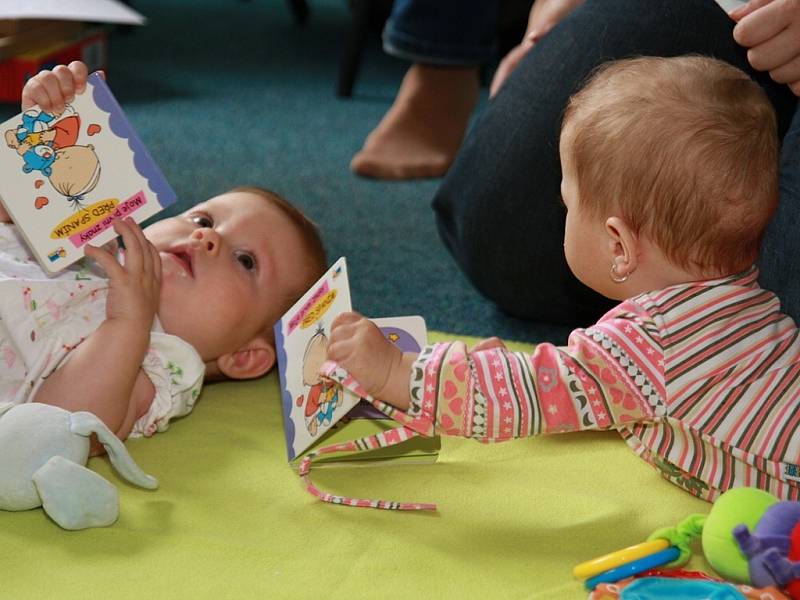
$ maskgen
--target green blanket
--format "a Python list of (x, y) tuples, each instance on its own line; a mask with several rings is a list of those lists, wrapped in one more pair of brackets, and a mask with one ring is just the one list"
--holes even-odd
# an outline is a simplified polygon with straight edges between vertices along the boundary
[[(437, 464), (329, 468), (312, 471), (316, 485), (330, 492), (395, 500), (438, 502), (436, 514), (403, 513), (327, 505), (306, 493), (296, 473), (286, 463), (277, 382), (275, 373), (261, 380), (208, 385), (193, 413), (154, 438), (127, 442), (138, 464), (161, 481), (160, 490), (144, 491), (127, 484), (113, 473), (106, 458), (92, 459), (89, 465), (120, 489), (121, 518), (109, 528), (67, 532), (54, 525), (40, 509), (19, 513), (0, 512), (0, 599), (253, 598), (586, 598), (586, 592), (570, 574), (574, 564), (644, 540), (655, 528), (675, 524), (691, 513), (707, 513), (710, 506), (667, 482), (628, 449), (617, 433), (570, 434), (528, 439), (488, 446), (467, 440), (445, 438)], [(706, 568), (702, 557), (694, 557), (690, 568)]]

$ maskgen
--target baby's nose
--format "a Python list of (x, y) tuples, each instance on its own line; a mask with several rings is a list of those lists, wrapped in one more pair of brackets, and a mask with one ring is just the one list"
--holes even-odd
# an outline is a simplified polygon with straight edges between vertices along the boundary
[(212, 229), (204, 228), (195, 230), (191, 235), (191, 239), (195, 244), (209, 253), (215, 253), (218, 251), (220, 242), (218, 234)]

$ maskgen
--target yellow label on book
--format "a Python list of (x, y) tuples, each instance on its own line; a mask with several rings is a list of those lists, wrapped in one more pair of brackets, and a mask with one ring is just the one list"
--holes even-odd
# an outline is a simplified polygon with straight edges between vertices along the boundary
[(60, 223), (51, 231), (50, 236), (53, 239), (67, 238), (78, 232), (89, 228), (113, 214), (120, 201), (115, 198), (110, 198), (99, 201), (81, 209)]
[(321, 318), (324, 313), (330, 308), (337, 295), (337, 289), (332, 289), (315, 303), (308, 311), (301, 323), (301, 329), (308, 328)]

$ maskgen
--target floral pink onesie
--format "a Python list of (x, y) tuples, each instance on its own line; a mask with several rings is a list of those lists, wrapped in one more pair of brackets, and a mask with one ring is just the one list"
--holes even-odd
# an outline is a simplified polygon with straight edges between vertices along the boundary
[[(54, 277), (49, 277), (29, 254), (15, 226), (0, 223), (0, 402), (22, 403), (31, 401), (44, 379), (68, 359), (71, 351), (104, 322), (108, 282), (97, 267), (89, 268), (82, 261)], [(157, 391), (150, 409), (134, 425), (131, 436), (148, 436), (167, 429), (170, 419), (188, 414), (192, 409), (203, 384), (204, 364), (194, 348), (180, 338), (164, 333), (156, 321), (142, 366)], [(74, 385), (91, 385), (90, 372), (85, 381), (76, 381)]]

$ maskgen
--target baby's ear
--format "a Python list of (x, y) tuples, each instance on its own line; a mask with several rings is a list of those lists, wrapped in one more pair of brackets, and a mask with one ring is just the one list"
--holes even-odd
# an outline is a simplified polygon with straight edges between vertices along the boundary
[(219, 371), (229, 378), (234, 379), (248, 379), (258, 377), (268, 372), (275, 363), (276, 355), (274, 345), (263, 336), (259, 336), (236, 351), (219, 357), (216, 362)]

